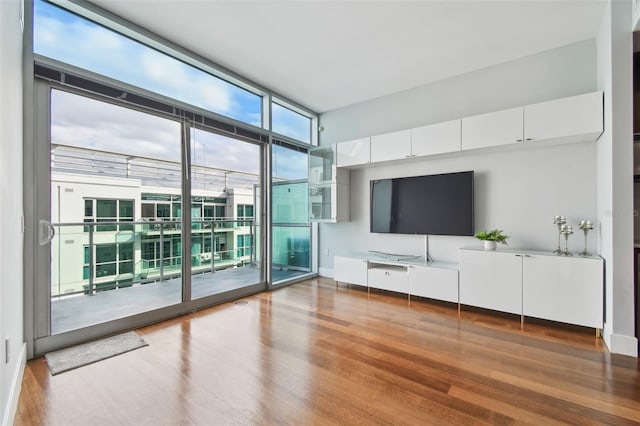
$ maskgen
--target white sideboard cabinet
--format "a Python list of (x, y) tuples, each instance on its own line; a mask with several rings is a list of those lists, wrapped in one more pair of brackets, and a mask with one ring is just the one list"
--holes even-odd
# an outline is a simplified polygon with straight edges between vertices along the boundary
[(481, 249), (460, 249), (460, 304), (481, 307), (537, 318), (601, 329), (603, 325), (603, 280), (604, 260), (598, 256), (574, 257), (555, 256), (552, 252), (527, 251), (485, 251)]
[(458, 291), (458, 271), (455, 265), (451, 265), (448, 267), (429, 267), (414, 265), (410, 265), (408, 271), (408, 277), (409, 293), (412, 295), (450, 302), (457, 303), (459, 298)]
[(334, 280), (337, 282), (345, 282), (363, 286), (367, 286), (368, 264), (367, 260), (362, 258), (335, 256), (334, 259)]
[(565, 257), (547, 256), (531, 254), (523, 258), (523, 315), (538, 318), (596, 328), (603, 328), (603, 260), (598, 257)]
[(334, 257), (334, 279), (336, 283), (343, 282), (402, 293), (417, 296), (457, 303), (458, 299), (458, 264), (439, 262), (425, 262), (423, 258), (408, 260), (386, 260), (369, 253), (370, 254), (354, 254)]
[(522, 254), (494, 251), (464, 250), (460, 250), (460, 304), (484, 308), (521, 315), (522, 311)]

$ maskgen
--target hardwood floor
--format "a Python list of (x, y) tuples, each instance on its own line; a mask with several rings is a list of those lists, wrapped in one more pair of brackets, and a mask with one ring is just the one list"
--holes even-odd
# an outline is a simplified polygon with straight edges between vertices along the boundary
[(435, 425), (440, 424), (640, 424), (640, 364), (638, 359), (609, 354), (592, 330), (562, 327), (555, 324), (525, 322), (525, 329), (520, 331), (520, 318), (473, 310), (463, 310), (459, 319), (456, 306), (420, 300), (407, 305), (407, 297), (373, 293), (357, 287), (336, 286), (332, 280), (319, 278), (271, 292), (245, 298), (246, 304), (229, 303), (138, 330), (150, 346), (52, 377), (43, 359), (34, 359), (27, 364), (15, 425), (106, 425), (383, 424)]

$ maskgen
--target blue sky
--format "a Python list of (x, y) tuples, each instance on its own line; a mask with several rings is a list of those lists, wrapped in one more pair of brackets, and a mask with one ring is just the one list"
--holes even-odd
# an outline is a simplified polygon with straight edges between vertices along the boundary
[[(45, 2), (35, 1), (34, 49), (36, 53), (122, 81), (259, 127), (261, 120), (261, 97), (219, 79), (121, 35)], [(52, 142), (174, 161), (179, 158), (179, 125), (171, 121), (58, 91), (52, 99)], [(255, 145), (201, 132), (193, 147), (193, 154), (206, 160), (209, 166), (255, 173), (259, 171), (259, 150)], [(273, 110), (274, 131), (309, 142), (309, 119), (275, 104)], [(274, 148), (274, 176), (291, 179), (306, 178), (306, 156), (293, 151)]]

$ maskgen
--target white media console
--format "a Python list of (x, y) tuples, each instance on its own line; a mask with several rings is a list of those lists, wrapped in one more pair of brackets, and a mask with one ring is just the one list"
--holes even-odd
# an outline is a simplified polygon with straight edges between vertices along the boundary
[(459, 309), (462, 304), (520, 315), (523, 322), (526, 316), (595, 328), (597, 333), (603, 326), (603, 283), (604, 261), (599, 256), (579, 257), (557, 256), (550, 252), (511, 250), (486, 251), (480, 248), (462, 248), (459, 253), (460, 263), (426, 262), (424, 258), (402, 260), (382, 258), (373, 254), (352, 254), (334, 257), (334, 279), (337, 283), (342, 282), (407, 294), (409, 299), (412, 295), (456, 303)]

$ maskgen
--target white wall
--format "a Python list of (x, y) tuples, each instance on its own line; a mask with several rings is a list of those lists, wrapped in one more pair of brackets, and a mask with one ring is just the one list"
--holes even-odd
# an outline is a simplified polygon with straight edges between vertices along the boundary
[(603, 335), (609, 348), (614, 352), (637, 356), (637, 341), (634, 336), (633, 228), (633, 196), (632, 77), (632, 38), (631, 1), (613, 1), (607, 5), (597, 40), (597, 52), (598, 87), (605, 92), (605, 131), (598, 144), (597, 159), (598, 193), (599, 249), (606, 262), (605, 291), (605, 326)]
[(498, 65), (369, 101), (327, 112), (320, 116), (320, 125), (325, 129), (320, 135), (321, 145), (326, 144), (444, 121), (541, 101), (584, 93), (596, 90), (596, 48), (595, 39), (581, 42)]
[[(508, 246), (551, 250), (557, 247), (557, 233), (552, 221), (554, 215), (564, 215), (574, 222), (584, 219), (596, 220), (596, 143), (581, 143), (542, 148), (455, 154), (421, 161), (351, 170), (351, 222), (320, 225), (320, 273), (331, 274), (334, 253), (372, 249), (415, 254), (424, 253), (424, 237), (418, 236), (371, 234), (369, 230), (369, 179), (472, 170), (477, 173), (475, 192), (476, 229), (499, 227), (511, 236)], [(556, 49), (361, 104), (350, 106), (321, 115), (320, 121), (325, 130), (320, 136), (323, 144), (497, 110), (596, 90), (596, 48), (595, 39)], [(430, 253), (436, 261), (457, 261), (458, 247), (479, 243), (470, 237), (431, 236), (429, 240)], [(582, 237), (576, 234), (570, 238), (570, 248), (581, 249)], [(595, 250), (595, 239), (592, 235), (590, 246)]]
[[(22, 36), (20, 24), (20, 2), (16, 0), (0, 1), (0, 354), (0, 405), (3, 424), (12, 424), (20, 388), (26, 353), (23, 334), (23, 272), (21, 266), (23, 262), (23, 236), (21, 218), (23, 213), (22, 176)], [(8, 337), (10, 341), (8, 359), (5, 355), (5, 341)]]
[[(379, 234), (369, 233), (369, 181), (375, 179), (474, 170), (475, 224), (477, 230), (500, 228), (512, 237), (508, 241), (509, 248), (522, 248), (552, 250), (557, 247), (557, 228), (552, 222), (554, 215), (564, 214), (577, 232), (577, 224), (581, 219), (596, 220), (596, 201), (593, 189), (596, 185), (595, 168), (596, 143), (582, 143), (543, 148), (521, 149), (503, 152), (477, 153), (393, 165), (370, 167), (351, 171), (351, 222), (322, 225), (320, 241), (321, 268), (332, 268), (332, 256), (339, 253), (364, 252), (370, 249), (407, 254), (424, 254), (425, 236)], [(429, 236), (429, 253), (435, 261), (458, 262), (458, 248), (464, 246), (480, 246), (479, 242), (472, 237)], [(569, 239), (569, 248), (575, 252), (583, 250), (583, 236), (576, 234)], [(596, 240), (592, 234), (589, 244), (590, 250), (596, 251)], [(331, 255), (324, 255), (327, 247)]]

